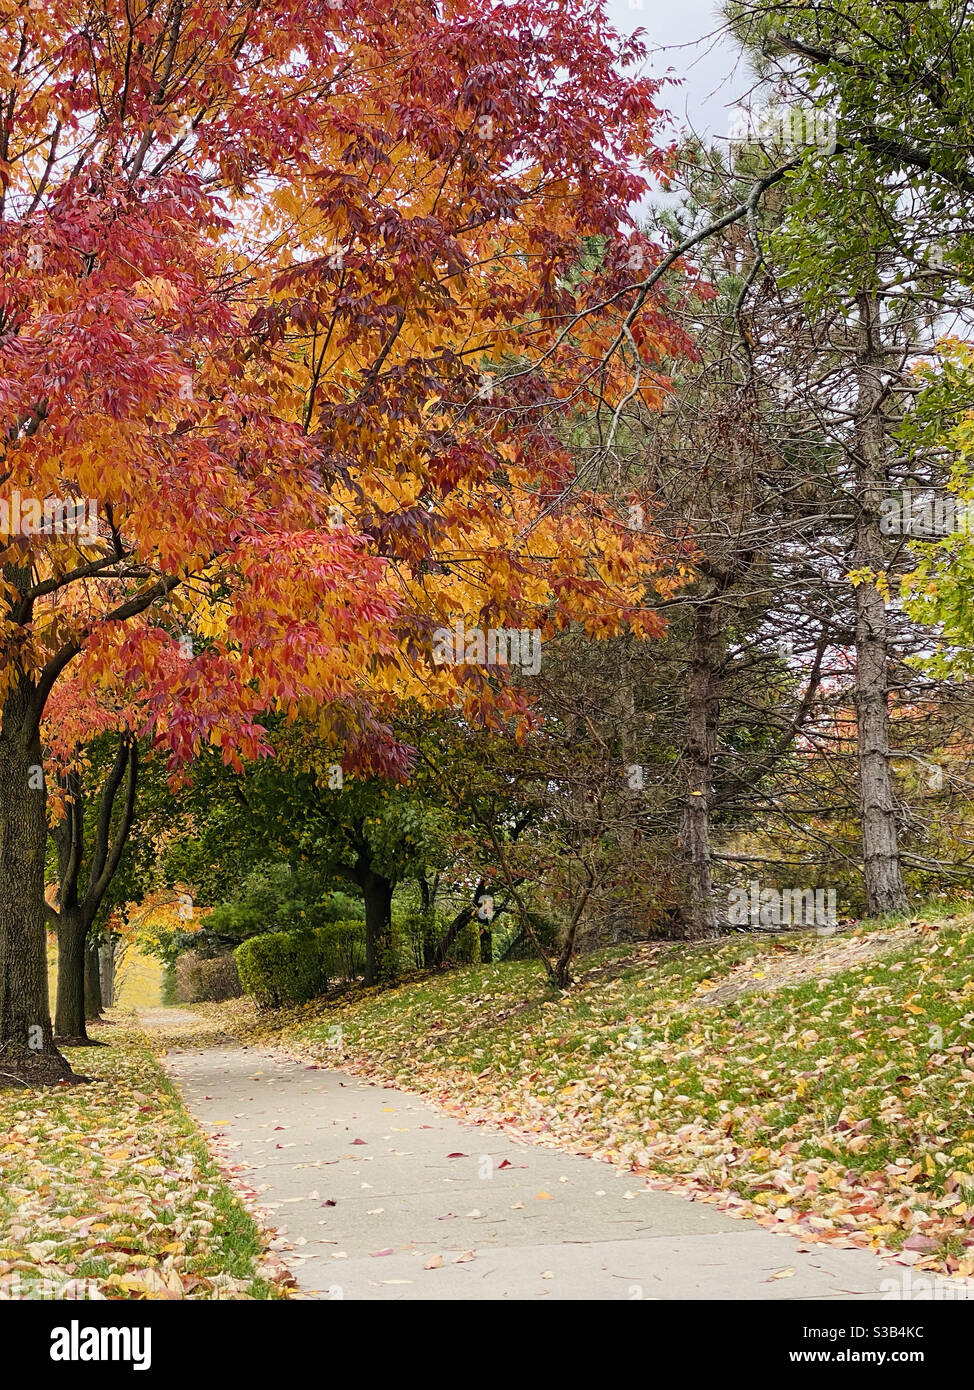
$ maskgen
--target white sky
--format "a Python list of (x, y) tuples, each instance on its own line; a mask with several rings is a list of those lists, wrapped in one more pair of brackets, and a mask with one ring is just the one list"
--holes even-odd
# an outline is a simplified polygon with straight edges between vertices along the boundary
[(670, 68), (673, 75), (683, 79), (682, 85), (665, 89), (660, 101), (682, 123), (691, 124), (698, 134), (728, 135), (733, 107), (753, 83), (734, 43), (725, 38), (711, 38), (723, 25), (716, 0), (607, 0), (607, 12), (616, 29), (628, 33), (642, 27), (650, 53), (646, 69), (649, 75), (662, 76)]

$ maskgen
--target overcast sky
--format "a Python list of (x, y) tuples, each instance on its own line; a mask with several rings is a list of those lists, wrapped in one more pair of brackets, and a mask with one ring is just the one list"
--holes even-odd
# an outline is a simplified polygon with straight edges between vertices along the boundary
[(665, 89), (663, 103), (677, 119), (691, 123), (699, 134), (709, 133), (719, 137), (728, 133), (733, 105), (749, 88), (751, 80), (734, 44), (726, 39), (712, 37), (723, 25), (716, 0), (606, 0), (608, 12), (616, 28), (627, 33), (642, 27), (652, 55), (646, 69), (652, 75), (661, 76), (669, 69), (683, 80), (680, 86)]

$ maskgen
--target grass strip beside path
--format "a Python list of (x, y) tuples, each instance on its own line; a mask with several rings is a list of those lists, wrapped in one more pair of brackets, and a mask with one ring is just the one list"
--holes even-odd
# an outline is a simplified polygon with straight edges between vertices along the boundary
[(141, 1034), (129, 1027), (99, 1030), (112, 1046), (68, 1050), (73, 1067), (93, 1079), (90, 1084), (30, 1091), (0, 1091), (0, 1298), (33, 1297), (212, 1299), (281, 1297), (280, 1266), (268, 1252), (260, 1229), (215, 1166), (198, 1131)]

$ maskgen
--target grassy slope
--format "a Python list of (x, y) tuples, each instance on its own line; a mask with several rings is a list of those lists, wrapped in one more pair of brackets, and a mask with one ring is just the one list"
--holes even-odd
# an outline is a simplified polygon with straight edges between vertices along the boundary
[[(868, 1245), (925, 1268), (974, 1274), (974, 916), (946, 916), (917, 923), (867, 923), (837, 939), (736, 937), (691, 948), (662, 946), (607, 950), (581, 962), (578, 985), (563, 998), (551, 995), (533, 963), (477, 967), (404, 984), (394, 991), (262, 1017), (248, 1027), (252, 1035), (276, 1039), (296, 1053), (399, 1082), (483, 1123), (502, 1123), (535, 1139), (597, 1154), (648, 1175), (812, 1240)], [(248, 1029), (246, 1008), (236, 1003), (236, 1010), (237, 1028)]]
[(93, 1078), (92, 1084), (33, 1092), (0, 1091), (0, 1297), (65, 1295), (140, 1298), (274, 1297), (278, 1292), (271, 1267), (263, 1268), (264, 1242), (255, 1223), (217, 1171), (196, 1128), (140, 1034), (110, 1029), (111, 1047), (69, 1051), (73, 1066)]

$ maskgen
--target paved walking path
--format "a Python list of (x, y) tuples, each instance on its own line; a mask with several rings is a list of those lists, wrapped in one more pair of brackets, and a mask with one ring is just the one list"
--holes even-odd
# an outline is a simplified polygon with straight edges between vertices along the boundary
[[(591, 1159), (531, 1146), (443, 1115), (417, 1096), (332, 1070), (311, 1067), (264, 1048), (216, 1047), (203, 1050), (171, 1051), (164, 1061), (191, 1111), (249, 1185), (279, 1231), (284, 1257), (308, 1297), (359, 1299), (841, 1299), (893, 1297), (909, 1270), (880, 1261), (868, 1251), (809, 1246), (671, 1193), (644, 1189), (639, 1178)], [(165, 1025), (162, 1011), (145, 1011), (143, 1026)]]

